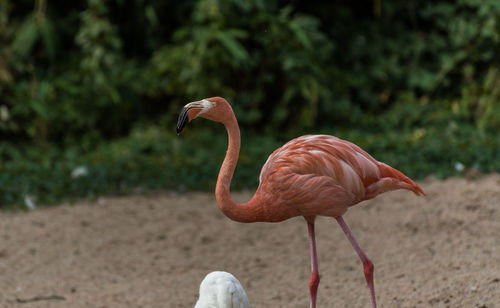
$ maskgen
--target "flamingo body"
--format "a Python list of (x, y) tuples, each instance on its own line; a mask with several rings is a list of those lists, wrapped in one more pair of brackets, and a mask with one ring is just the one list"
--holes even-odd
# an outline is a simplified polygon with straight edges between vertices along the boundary
[(239, 281), (230, 273), (222, 271), (215, 271), (208, 274), (204, 279), (200, 285), (199, 298), (194, 308), (250, 308), (249, 301), (245, 291)]
[(397, 170), (383, 163), (377, 161), (362, 149), (352, 143), (333, 136), (325, 135), (306, 135), (291, 140), (271, 154), (261, 170), (259, 187), (256, 194), (264, 204), (267, 221), (281, 221), (296, 216), (312, 217), (317, 216), (326, 216), (337, 217), (343, 215), (349, 207), (365, 200), (370, 199), (385, 191), (403, 188), (408, 189), (417, 194), (424, 194), (417, 184)]

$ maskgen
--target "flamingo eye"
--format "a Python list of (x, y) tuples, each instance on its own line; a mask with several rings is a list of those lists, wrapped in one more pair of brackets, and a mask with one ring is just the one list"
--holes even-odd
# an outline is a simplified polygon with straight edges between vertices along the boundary
[(216, 106), (216, 103), (205, 99), (204, 99), (201, 101), (202, 105), (202, 109), (200, 113), (204, 113), (205, 112), (209, 109)]

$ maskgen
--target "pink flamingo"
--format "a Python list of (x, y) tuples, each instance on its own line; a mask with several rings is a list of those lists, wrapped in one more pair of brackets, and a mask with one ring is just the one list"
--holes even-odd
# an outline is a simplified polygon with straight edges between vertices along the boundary
[(199, 117), (222, 123), (228, 132), (228, 149), (219, 173), (216, 186), (216, 198), (219, 208), (226, 216), (235, 221), (248, 223), (253, 222), (279, 222), (297, 216), (303, 216), (307, 222), (311, 263), (311, 277), (309, 285), (310, 295), (310, 308), (316, 307), (316, 296), (320, 279), (317, 260), (314, 224), (316, 215), (327, 216), (335, 218), (362, 261), (366, 280), (370, 292), (371, 306), (375, 308), (376, 304), (373, 277), (374, 266), (360, 247), (342, 217), (349, 207), (390, 190), (401, 189), (411, 190), (417, 195), (425, 195), (424, 191), (413, 181), (397, 170), (376, 160), (363, 150), (354, 144), (333, 136), (323, 135), (308, 135), (299, 137), (290, 141), (272, 153), (262, 168), (259, 179), (260, 183), (253, 197), (247, 203), (237, 204), (230, 196), (230, 184), (238, 159), (240, 147), (240, 132), (236, 118), (230, 104), (222, 97), (214, 97), (186, 104), (179, 117), (177, 128), (177, 134), (194, 118)]

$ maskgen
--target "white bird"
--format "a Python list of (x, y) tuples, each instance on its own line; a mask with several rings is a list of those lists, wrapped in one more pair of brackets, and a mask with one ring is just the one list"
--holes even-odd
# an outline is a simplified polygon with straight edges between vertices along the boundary
[(215, 271), (208, 274), (204, 279), (200, 285), (199, 298), (194, 308), (250, 308), (249, 301), (245, 291), (239, 281), (230, 273), (222, 271)]

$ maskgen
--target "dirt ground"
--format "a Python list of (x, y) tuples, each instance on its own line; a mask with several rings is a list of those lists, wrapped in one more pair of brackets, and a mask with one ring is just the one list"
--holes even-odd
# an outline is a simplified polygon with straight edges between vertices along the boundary
[[(253, 307), (308, 307), (309, 260), (306, 223), (301, 217), (275, 224), (265, 223), (243, 224), (230, 221), (217, 209), (213, 194), (201, 193), (176, 194), (162, 193), (143, 196), (101, 198), (95, 201), (34, 210), (20, 213), (0, 213), (0, 307), (109, 307), (193, 307), (197, 299), (199, 284), (206, 274), (215, 270), (229, 271), (239, 279), (246, 290)], [(443, 181), (428, 179), (421, 183), (428, 197), (418, 197), (407, 191), (390, 192), (351, 208), (344, 218), (375, 265), (375, 285), (379, 307), (500, 307), (500, 175), (487, 175), (474, 180), (450, 179)], [(318, 295), (318, 307), (369, 307), (369, 298), (360, 261), (334, 219), (317, 218), (318, 255), (321, 278)], [(250, 199), (251, 192), (240, 192), (233, 197), (240, 202)]]

